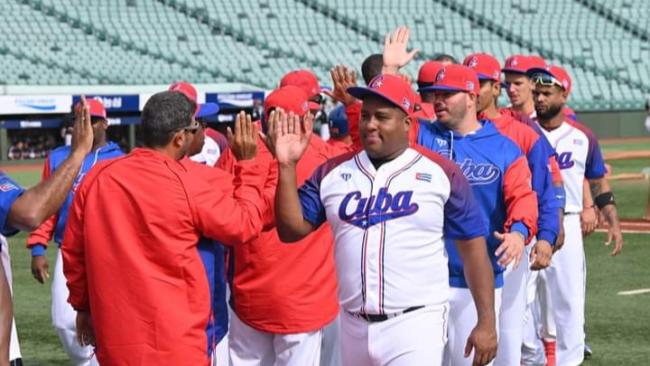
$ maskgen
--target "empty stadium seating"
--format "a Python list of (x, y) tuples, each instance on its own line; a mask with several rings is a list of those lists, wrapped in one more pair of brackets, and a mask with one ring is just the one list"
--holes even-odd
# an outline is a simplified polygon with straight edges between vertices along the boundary
[(137, 0), (6, 0), (0, 3), (0, 61), (3, 71), (0, 75), (0, 84), (21, 85), (163, 84), (182, 79), (199, 83), (242, 82), (272, 89), (286, 71), (298, 68), (311, 68), (325, 84), (329, 84), (329, 68), (340, 63), (358, 68), (367, 55), (381, 51), (384, 34), (399, 25), (408, 25), (412, 30), (412, 46), (422, 50), (419, 59), (404, 70), (414, 77), (421, 62), (440, 53), (448, 53), (460, 58), (471, 52), (488, 51), (501, 60), (514, 53), (539, 53), (552, 62), (566, 66), (576, 82), (570, 102), (576, 110), (639, 109), (650, 91), (650, 46), (647, 41), (650, 12), (650, 2), (643, 0), (514, 0), (504, 1), (468, 0), (461, 2), (441, 0)]

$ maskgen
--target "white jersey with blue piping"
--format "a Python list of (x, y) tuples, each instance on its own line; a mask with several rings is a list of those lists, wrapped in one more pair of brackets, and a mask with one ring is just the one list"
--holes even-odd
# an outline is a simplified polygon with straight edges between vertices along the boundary
[(565, 120), (560, 126), (555, 129), (548, 131), (542, 127), (542, 131), (556, 151), (556, 159), (558, 163), (564, 184), (566, 195), (566, 203), (564, 209), (566, 213), (580, 213), (583, 208), (583, 179), (601, 179), (605, 174), (606, 170), (598, 142), (592, 131), (580, 123), (569, 120)]
[(7, 236), (14, 235), (17, 231), (7, 223), (9, 214), (11, 207), (15, 201), (24, 191), (19, 185), (3, 172), (0, 171), (0, 234)]
[(466, 240), (486, 235), (485, 226), (474, 224), (481, 221), (480, 211), (467, 181), (456, 165), (436, 154), (418, 147), (405, 150), (401, 155), (376, 169), (365, 151), (341, 155), (321, 165), (299, 190), (299, 194), (304, 218), (317, 227), (327, 220), (331, 225), (335, 238), (335, 255), (339, 286), (339, 298), (344, 311), (374, 314), (388, 314), (402, 311), (413, 306), (445, 304), (448, 300), (449, 286), (446, 254), (443, 233), (450, 239)]

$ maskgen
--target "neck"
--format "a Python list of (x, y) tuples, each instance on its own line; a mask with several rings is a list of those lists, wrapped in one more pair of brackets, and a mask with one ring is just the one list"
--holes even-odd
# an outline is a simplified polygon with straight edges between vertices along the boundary
[(160, 153), (170, 158), (179, 161), (183, 156), (184, 155), (180, 155), (178, 150), (169, 145), (161, 147), (155, 147), (149, 148)]
[(488, 119), (492, 119), (496, 118), (500, 116), (500, 114), (497, 107), (496, 108), (496, 103), (491, 103), (488, 107), (478, 113), (483, 115), (484, 116)]
[(538, 117), (538, 121), (541, 127), (542, 126), (545, 130), (549, 131), (553, 130), (559, 127), (564, 121), (564, 115), (561, 109), (554, 117), (547, 119), (543, 119)]
[(377, 169), (382, 165), (393, 160), (398, 157), (408, 148), (408, 144), (399, 149), (395, 152), (383, 157), (371, 157), (369, 154), (368, 156), (374, 167)]
[(534, 111), (534, 103), (532, 99), (518, 106), (513, 106), (512, 109), (526, 116), (530, 116)]
[(478, 121), (475, 113), (468, 113), (466, 117), (458, 124), (453, 128), (454, 131), (464, 136), (481, 128), (481, 124)]
[(97, 141), (93, 141), (92, 152), (94, 152), (98, 149), (106, 145), (107, 145), (107, 141), (104, 139), (105, 140)]

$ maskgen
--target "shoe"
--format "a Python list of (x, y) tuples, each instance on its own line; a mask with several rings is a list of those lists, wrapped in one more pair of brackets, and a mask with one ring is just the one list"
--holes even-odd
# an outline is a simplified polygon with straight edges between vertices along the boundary
[(591, 358), (591, 357), (593, 354), (593, 352), (591, 348), (588, 344), (585, 343), (584, 350), (584, 358), (587, 359)]
[(23, 363), (21, 358), (18, 358), (11, 361), (10, 362), (10, 366), (23, 366)]
[(556, 366), (556, 343), (555, 341), (551, 341), (543, 340), (544, 348), (545, 353), (547, 362), (545, 366)]

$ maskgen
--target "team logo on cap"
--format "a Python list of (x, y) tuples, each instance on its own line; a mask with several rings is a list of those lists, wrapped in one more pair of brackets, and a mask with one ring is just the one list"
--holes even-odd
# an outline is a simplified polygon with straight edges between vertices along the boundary
[(409, 110), (411, 105), (411, 103), (408, 99), (407, 97), (404, 97), (402, 101), (402, 107), (407, 110)]
[(470, 91), (474, 90), (474, 83), (471, 81), (467, 81), (466, 84), (466, 88)]
[(445, 72), (444, 68), (440, 70), (436, 76), (436, 82), (443, 80), (445, 77)]
[(493, 78), (495, 79), (499, 79), (499, 71), (494, 71), (493, 74)]
[(302, 110), (305, 111), (307, 111), (309, 109), (308, 102), (304, 102), (302, 106)]
[(383, 76), (379, 76), (373, 80), (369, 86), (371, 87), (369, 88), (375, 89), (380, 88), (383, 84)]
[(478, 58), (475, 56), (473, 56), (470, 60), (467, 65), (470, 68), (475, 68), (478, 64)]
[(513, 67), (517, 66), (518, 62), (518, 58), (516, 57), (515, 57), (510, 60), (509, 65)]

